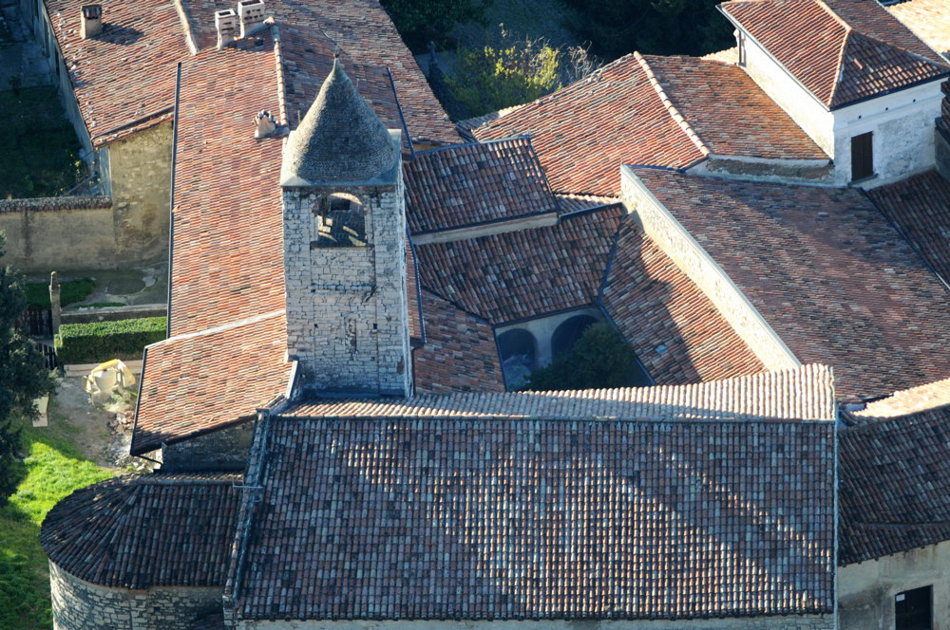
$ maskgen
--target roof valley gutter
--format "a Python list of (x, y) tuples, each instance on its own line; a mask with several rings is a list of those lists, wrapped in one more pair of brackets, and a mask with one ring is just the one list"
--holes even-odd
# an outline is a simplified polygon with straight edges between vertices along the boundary
[(386, 69), (397, 110), (402, 128), (406, 138), (406, 142), (410, 150), (410, 158), (414, 158), (415, 154), (411, 135), (409, 131), (399, 99), (394, 80), (390, 67), (387, 64)]
[(173, 123), (171, 167), (169, 197), (169, 220), (167, 285), (166, 308), (166, 338), (171, 337), (172, 295), (172, 277), (175, 207), (176, 166), (179, 124), (182, 62), (177, 63), (175, 99)]

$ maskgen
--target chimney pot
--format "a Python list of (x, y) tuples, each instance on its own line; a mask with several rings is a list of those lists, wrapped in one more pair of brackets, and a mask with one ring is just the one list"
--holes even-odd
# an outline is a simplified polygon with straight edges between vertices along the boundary
[(234, 39), (237, 32), (238, 20), (236, 12), (232, 9), (219, 10), (215, 12), (215, 25), (217, 33), (217, 43), (219, 50), (226, 43)]
[(265, 21), (265, 7), (264, 0), (239, 0), (237, 7), (237, 12), (240, 18), (241, 31), (240, 38), (246, 37), (249, 30)]
[(82, 39), (86, 39), (96, 36), (102, 32), (102, 6), (98, 4), (90, 4), (81, 6), (81, 16), (80, 35)]

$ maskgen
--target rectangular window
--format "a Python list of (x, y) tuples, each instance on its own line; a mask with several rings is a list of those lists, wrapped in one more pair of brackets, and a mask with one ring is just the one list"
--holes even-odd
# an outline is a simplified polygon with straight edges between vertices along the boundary
[(932, 586), (928, 586), (898, 593), (895, 597), (895, 630), (932, 630)]
[(746, 67), (746, 39), (742, 31), (737, 31), (738, 57), (738, 65), (742, 67)]
[(869, 132), (851, 138), (851, 157), (852, 175), (851, 180), (856, 181), (868, 178), (874, 176), (873, 159), (873, 132)]

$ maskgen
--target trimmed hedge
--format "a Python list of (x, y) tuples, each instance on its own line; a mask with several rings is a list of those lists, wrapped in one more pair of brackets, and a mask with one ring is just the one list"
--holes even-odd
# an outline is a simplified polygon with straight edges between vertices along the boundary
[(116, 358), (127, 360), (141, 359), (144, 347), (149, 344), (164, 340), (166, 333), (166, 317), (154, 317), (112, 321), (62, 325), (55, 341), (56, 351), (59, 362), (65, 364), (102, 362)]

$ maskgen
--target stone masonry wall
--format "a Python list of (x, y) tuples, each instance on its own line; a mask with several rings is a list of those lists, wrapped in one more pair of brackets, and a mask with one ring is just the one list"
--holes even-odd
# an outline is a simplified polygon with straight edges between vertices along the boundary
[(221, 609), (222, 588), (158, 587), (143, 591), (104, 587), (85, 582), (62, 570), (54, 563), (50, 562), (50, 577), (54, 630), (189, 630), (196, 619)]
[(87, 269), (112, 265), (115, 260), (116, 236), (113, 230), (113, 209), (110, 199), (101, 197), (62, 197), (9, 200), (0, 200), (0, 231), (5, 232), (5, 255), (2, 261), (23, 272), (45, 274), (53, 270)]
[(169, 243), (169, 212), (172, 148), (172, 123), (168, 122), (135, 134), (126, 139), (111, 143), (108, 148), (112, 194), (115, 206), (114, 218), (117, 250), (116, 255), (126, 260), (147, 260), (167, 254)]
[(729, 323), (769, 370), (793, 369), (801, 364), (754, 307), (720, 267), (659, 202), (630, 170), (623, 166), (622, 173), (622, 200), (628, 212), (635, 214), (646, 232), (673, 261), (706, 295)]
[(162, 453), (162, 470), (166, 472), (173, 471), (244, 470), (254, 430), (255, 421), (249, 420), (244, 423), (164, 446)]
[(721, 619), (717, 618), (673, 621), (647, 620), (587, 621), (583, 620), (523, 621), (316, 621), (241, 621), (235, 626), (241, 630), (450, 630), (833, 630), (835, 626), (833, 615), (804, 615), (799, 616), (749, 617)]
[[(335, 188), (285, 188), (283, 193), (284, 215), (285, 274), (287, 301), (288, 353), (299, 361), (305, 388), (326, 391), (408, 395), (411, 385), (406, 278), (406, 227), (401, 169), (396, 167), (396, 181), (390, 186), (343, 186)], [(316, 222), (312, 210), (324, 195), (342, 193), (355, 196), (364, 206), (367, 247), (316, 247)]]

